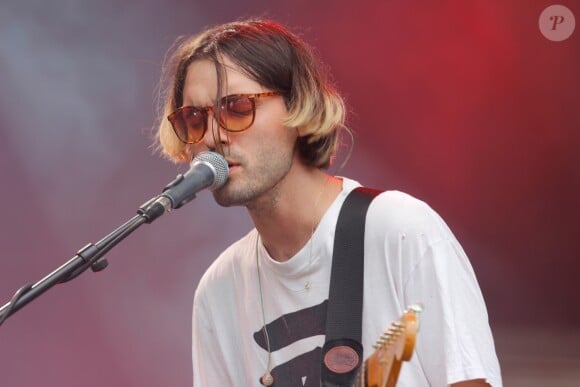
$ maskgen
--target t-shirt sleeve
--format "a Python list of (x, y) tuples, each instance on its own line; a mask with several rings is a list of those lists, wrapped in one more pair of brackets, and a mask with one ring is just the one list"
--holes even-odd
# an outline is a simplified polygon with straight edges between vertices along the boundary
[(472, 267), (463, 249), (438, 215), (433, 212), (429, 215), (438, 226), (429, 231), (439, 234), (427, 236), (429, 241), (420, 258), (412, 269), (404, 287), (404, 298), (407, 305), (420, 300), (424, 304), (424, 310), (420, 316), (420, 328), (416, 348), (416, 355), (431, 385), (436, 386), (443, 386), (461, 381), (475, 379), (485, 379), (494, 387), (498, 387), (502, 385), (499, 367), (487, 314), (485, 303)]

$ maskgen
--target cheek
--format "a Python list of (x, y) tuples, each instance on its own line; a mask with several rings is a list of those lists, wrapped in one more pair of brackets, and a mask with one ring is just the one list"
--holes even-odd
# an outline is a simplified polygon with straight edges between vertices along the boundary
[(283, 120), (286, 116), (286, 112), (285, 109), (277, 114), (270, 115), (267, 117), (260, 117), (260, 120), (256, 119), (254, 126), (259, 129), (256, 131), (260, 142), (276, 143), (281, 146), (284, 145), (289, 145), (289, 147), (293, 147), (298, 137), (298, 131), (294, 128), (287, 127), (283, 124)]
[(293, 151), (297, 139), (296, 130), (285, 127), (279, 123), (277, 127), (271, 126), (265, 126), (265, 131), (256, 136), (255, 141), (257, 147), (265, 150), (268, 149), (272, 152), (276, 153), (281, 157), (286, 156)]

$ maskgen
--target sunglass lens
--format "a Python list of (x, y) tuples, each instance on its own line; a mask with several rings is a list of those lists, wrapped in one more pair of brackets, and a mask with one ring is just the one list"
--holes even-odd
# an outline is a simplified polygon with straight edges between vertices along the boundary
[(205, 116), (201, 110), (196, 108), (187, 107), (183, 109), (180, 116), (181, 128), (182, 133), (181, 135), (182, 139), (184, 139), (189, 143), (193, 143), (199, 141), (203, 137), (205, 126), (206, 120)]
[(228, 130), (233, 131), (241, 131), (249, 128), (253, 122), (255, 111), (254, 101), (250, 98), (245, 96), (230, 96), (221, 103), (220, 110), (220, 118), (222, 126)]

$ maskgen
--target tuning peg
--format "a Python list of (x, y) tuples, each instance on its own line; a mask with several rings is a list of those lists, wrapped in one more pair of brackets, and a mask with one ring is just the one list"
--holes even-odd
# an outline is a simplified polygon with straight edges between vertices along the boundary
[(418, 314), (421, 313), (424, 309), (423, 304), (418, 302), (418, 303), (411, 304), (411, 305), (407, 307), (408, 311)]

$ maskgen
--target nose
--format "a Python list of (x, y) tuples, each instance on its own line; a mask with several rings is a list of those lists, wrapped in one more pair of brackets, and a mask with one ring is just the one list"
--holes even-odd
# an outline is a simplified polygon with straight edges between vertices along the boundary
[(229, 145), (229, 137), (227, 132), (219, 123), (215, 118), (212, 112), (208, 117), (208, 128), (204, 136), (203, 141), (210, 151), (217, 151), (222, 153), (223, 147)]

